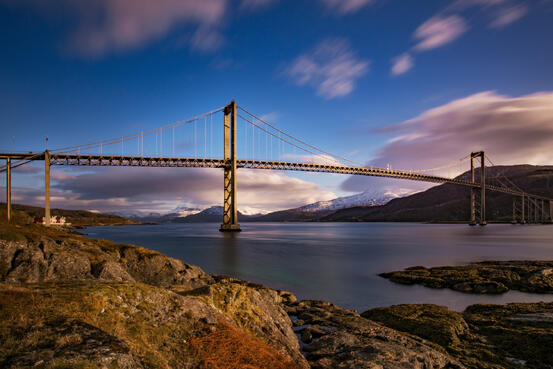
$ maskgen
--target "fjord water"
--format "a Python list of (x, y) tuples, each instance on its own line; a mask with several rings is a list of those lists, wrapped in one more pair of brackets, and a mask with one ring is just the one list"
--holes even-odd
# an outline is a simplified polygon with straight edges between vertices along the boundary
[(553, 295), (530, 294), (514, 291), (496, 296), (471, 295), (444, 289), (431, 289), (420, 286), (407, 286), (395, 284), (378, 277), (378, 273), (419, 265), (427, 266), (462, 265), (473, 261), (490, 260), (553, 260), (553, 226), (493, 224), (485, 227), (458, 225), (399, 223), (243, 223), (241, 233), (222, 233), (218, 231), (219, 224), (209, 223), (91, 227), (85, 231), (89, 237), (107, 239), (115, 242), (140, 245), (199, 266), (208, 273), (232, 276), (265, 285), (272, 288), (292, 291), (301, 299), (317, 299), (329, 301), (350, 309), (361, 311), (374, 307), (405, 303), (431, 303), (445, 305), (455, 310), (462, 310), (470, 304), (520, 302), (553, 301)]

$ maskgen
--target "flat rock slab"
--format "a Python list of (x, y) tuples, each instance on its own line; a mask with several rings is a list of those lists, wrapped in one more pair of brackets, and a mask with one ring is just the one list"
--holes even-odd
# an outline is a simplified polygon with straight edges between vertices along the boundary
[(386, 278), (393, 282), (408, 285), (417, 284), (432, 288), (447, 288), (465, 293), (486, 294), (500, 294), (512, 290), (518, 290), (523, 292), (542, 293), (553, 293), (553, 261), (486, 261), (462, 266), (451, 266), (428, 268), (421, 266), (412, 267), (404, 270), (379, 274), (382, 278)]

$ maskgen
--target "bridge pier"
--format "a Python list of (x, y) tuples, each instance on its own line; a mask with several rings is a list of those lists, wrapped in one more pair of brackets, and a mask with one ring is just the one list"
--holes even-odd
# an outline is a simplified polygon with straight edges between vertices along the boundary
[(516, 199), (514, 196), (512, 199), (512, 219), (511, 224), (515, 224), (519, 222), (517, 220), (516, 205)]
[(6, 160), (6, 204), (7, 220), (8, 224), (11, 220), (12, 215), (11, 202), (11, 158), (7, 157)]
[(521, 208), (521, 224), (525, 224), (526, 223), (525, 214), (525, 196), (523, 193), (522, 197)]
[(220, 228), (220, 232), (237, 232), (241, 231), (237, 216), (236, 180), (237, 169), (236, 146), (236, 136), (237, 120), (236, 103), (234, 100), (224, 108), (224, 159), (225, 163), (224, 168), (224, 192), (223, 215), (223, 222)]
[(529, 197), (528, 200), (528, 209), (529, 207), (528, 216), (528, 223), (534, 223), (533, 210), (533, 203), (532, 198)]
[[(477, 224), (476, 221), (476, 196), (475, 187), (471, 187), (470, 190), (470, 194), (471, 210), (470, 208), (471, 216), (470, 222), (469, 224), (473, 226)], [(474, 161), (471, 153), (471, 183), (475, 183), (475, 174)]]
[(480, 194), (479, 203), (480, 207), (479, 211), (480, 211), (478, 222), (477, 223), (476, 210), (477, 207), (476, 202), (476, 195), (477, 187), (475, 186), (471, 187), (471, 218), (470, 225), (474, 225), (478, 224), (482, 226), (487, 224), (486, 220), (485, 193), (486, 188), (485, 175), (485, 156), (484, 151), (471, 153), (471, 183), (474, 183), (476, 186), (475, 174), (474, 159), (480, 157), (481, 164), (480, 173), (480, 186), (478, 186), (480, 189)]
[(44, 179), (45, 185), (45, 192), (44, 223), (45, 226), (50, 226), (50, 153), (47, 149), (44, 154), (45, 170), (45, 175)]

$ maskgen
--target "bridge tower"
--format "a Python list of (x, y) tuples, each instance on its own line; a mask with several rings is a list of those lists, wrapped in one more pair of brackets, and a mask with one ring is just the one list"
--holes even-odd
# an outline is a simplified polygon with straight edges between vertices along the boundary
[(221, 224), (220, 231), (225, 232), (237, 232), (241, 231), (237, 216), (236, 178), (237, 170), (237, 163), (236, 152), (237, 148), (236, 141), (237, 115), (236, 102), (233, 100), (230, 104), (225, 107), (224, 112), (224, 194), (223, 224)]
[[(474, 225), (478, 224), (482, 226), (486, 225), (485, 191), (486, 186), (485, 183), (485, 155), (484, 151), (471, 153), (471, 182), (475, 184), (475, 186), (471, 187), (471, 216), (470, 225)], [(474, 158), (480, 158), (481, 165), (480, 172), (480, 185), (476, 186)], [(477, 199), (479, 202), (479, 218), (477, 223)], [(480, 189), (480, 193), (478, 198), (477, 194), (477, 190), (478, 186)]]
[(50, 157), (50, 153), (47, 149), (44, 154), (45, 172), (44, 182), (45, 184), (45, 204), (44, 211), (45, 209), (44, 226), (50, 226), (50, 218), (51, 220), (50, 213), (50, 168), (51, 162)]
[(12, 213), (11, 204), (11, 158), (7, 156), (6, 161), (6, 202), (7, 222), (9, 223), (11, 220)]

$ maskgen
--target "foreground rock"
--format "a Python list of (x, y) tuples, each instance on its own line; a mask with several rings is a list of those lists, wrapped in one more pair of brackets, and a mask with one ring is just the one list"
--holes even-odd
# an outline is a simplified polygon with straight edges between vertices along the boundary
[[(198, 267), (137, 246), (113, 243), (108, 241), (87, 239), (78, 235), (60, 231), (51, 236), (39, 236), (20, 227), (20, 233), (11, 233), (18, 236), (8, 240), (0, 238), (0, 281), (24, 283), (34, 283), (50, 281), (89, 280), (98, 280), (124, 282), (139, 282), (161, 287), (179, 285), (189, 288), (196, 288), (212, 282), (212, 278)], [(15, 232), (18, 228), (12, 227), (10, 231)]]
[(513, 290), (537, 293), (553, 293), (553, 262), (549, 261), (486, 261), (463, 266), (426, 268), (422, 266), (418, 266), (399, 271), (379, 274), (383, 277), (397, 283), (406, 284), (418, 284), (432, 288), (447, 288), (466, 293), (491, 294), (498, 294)]
[[(214, 277), (215, 283), (210, 284), (192, 291), (183, 292), (184, 296), (197, 296), (210, 305), (218, 309), (237, 326), (262, 338), (270, 345), (278, 350), (283, 356), (288, 357), (302, 368), (310, 367), (300, 351), (300, 345), (292, 329), (292, 324), (284, 308), (282, 295), (276, 291), (263, 286), (227, 277)], [(293, 295), (288, 294), (288, 298), (296, 299)]]
[(288, 369), (301, 367), (259, 338), (235, 325), (217, 308), (194, 296), (183, 296), (168, 290), (142, 284), (126, 283), (93, 282), (53, 283), (22, 287), (0, 284), (0, 368), (196, 368), (217, 367), (284, 368)]
[(267, 288), (238, 280), (207, 275), (200, 268), (146, 249), (99, 240), (90, 240), (72, 232), (32, 227), (0, 226), (0, 367), (15, 368), (33, 367), (46, 368), (213, 368), (309, 368), (301, 352), (290, 321), (281, 303), (282, 294)]
[(426, 341), (418, 337), (402, 334), (395, 330), (363, 318), (358, 314), (329, 303), (320, 301), (302, 301), (298, 303), (289, 303), (287, 309), (289, 314), (295, 319), (296, 330), (303, 345), (303, 350), (312, 368), (316, 369), (339, 368), (464, 368), (456, 360), (451, 358), (448, 354), (433, 347)]
[(531, 304), (479, 305), (470, 306), (462, 313), (454, 312), (445, 307), (433, 305), (402, 305), (373, 309), (360, 314), (368, 319), (379, 322), (391, 328), (418, 336), (432, 342), (445, 350), (468, 368), (551, 368), (553, 364), (553, 353), (550, 346), (553, 341), (553, 303), (533, 303)]

